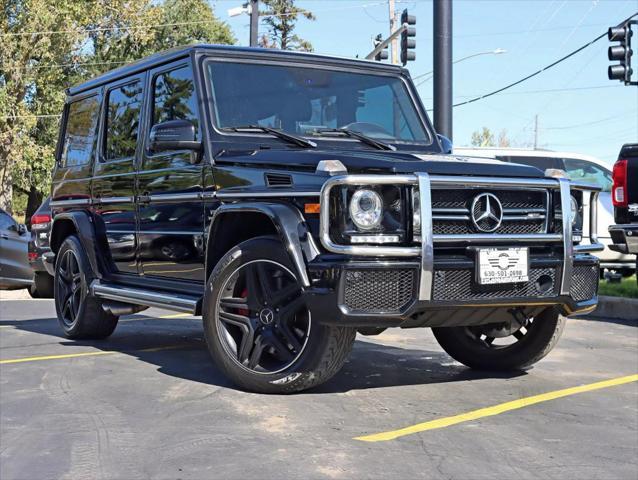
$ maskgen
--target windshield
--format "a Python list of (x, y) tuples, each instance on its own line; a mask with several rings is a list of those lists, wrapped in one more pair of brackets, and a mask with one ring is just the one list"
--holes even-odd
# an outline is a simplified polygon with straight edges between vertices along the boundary
[(379, 140), (414, 143), (429, 145), (432, 141), (418, 114), (404, 82), (399, 77), (376, 74), (347, 72), (335, 70), (316, 69), (296, 66), (264, 65), (249, 63), (211, 62), (208, 66), (214, 99), (214, 116), (217, 129), (227, 129), (255, 125), (279, 129), (292, 134), (316, 137), (327, 136), (326, 129), (345, 128)]

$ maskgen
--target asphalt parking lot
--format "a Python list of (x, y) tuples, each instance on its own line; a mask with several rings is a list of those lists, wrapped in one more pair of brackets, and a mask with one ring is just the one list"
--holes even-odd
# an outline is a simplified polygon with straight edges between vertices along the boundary
[(443, 353), (428, 330), (389, 331), (377, 337), (359, 337), (349, 361), (338, 376), (316, 390), (291, 396), (265, 396), (238, 391), (219, 374), (205, 351), (200, 320), (154, 309), (123, 318), (112, 338), (101, 342), (75, 342), (64, 339), (57, 328), (52, 300), (3, 300), (0, 309), (0, 475), (1, 479), (274, 478), (638, 478), (638, 322), (570, 320), (560, 344), (548, 357), (527, 373), (499, 376), (470, 371)]

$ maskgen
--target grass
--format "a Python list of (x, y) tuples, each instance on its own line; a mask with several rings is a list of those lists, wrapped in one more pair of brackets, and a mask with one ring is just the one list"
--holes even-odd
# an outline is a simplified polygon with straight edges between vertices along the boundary
[(611, 283), (605, 280), (600, 281), (599, 288), (599, 295), (630, 298), (638, 298), (638, 287), (636, 281), (636, 277), (635, 275), (628, 278), (623, 278), (620, 283)]

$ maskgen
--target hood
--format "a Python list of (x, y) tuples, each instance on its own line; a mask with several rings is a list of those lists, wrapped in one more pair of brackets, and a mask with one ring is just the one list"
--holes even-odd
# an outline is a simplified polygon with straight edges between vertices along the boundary
[(216, 163), (258, 166), (265, 168), (272, 168), (292, 170), (314, 170), (321, 160), (339, 160), (345, 165), (349, 173), (359, 173), (398, 174), (424, 172), (435, 175), (473, 175), (503, 177), (543, 177), (544, 173), (535, 167), (508, 163), (490, 159), (457, 155), (400, 152), (373, 151), (361, 150), (351, 151), (319, 150), (266, 149), (246, 151), (223, 151), (215, 159)]

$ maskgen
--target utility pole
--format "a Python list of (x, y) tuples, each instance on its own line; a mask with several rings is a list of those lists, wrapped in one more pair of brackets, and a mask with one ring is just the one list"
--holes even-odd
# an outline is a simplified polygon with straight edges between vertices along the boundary
[(259, 0), (250, 0), (250, 46), (254, 47), (258, 46), (258, 36), (259, 14)]
[(433, 94), (434, 98), (434, 125), (436, 132), (445, 136), (451, 140), (453, 135), (452, 96), (453, 69), (452, 64), (452, 0), (433, 0), (433, 23), (434, 40), (433, 44), (434, 82)]
[[(391, 35), (397, 28), (397, 20), (395, 12), (395, 0), (388, 0), (389, 17), (390, 33)], [(392, 64), (398, 64), (398, 41), (396, 37), (392, 39), (391, 46), (391, 60)]]
[(538, 114), (535, 115), (534, 128), (534, 150), (536, 150), (538, 146)]

